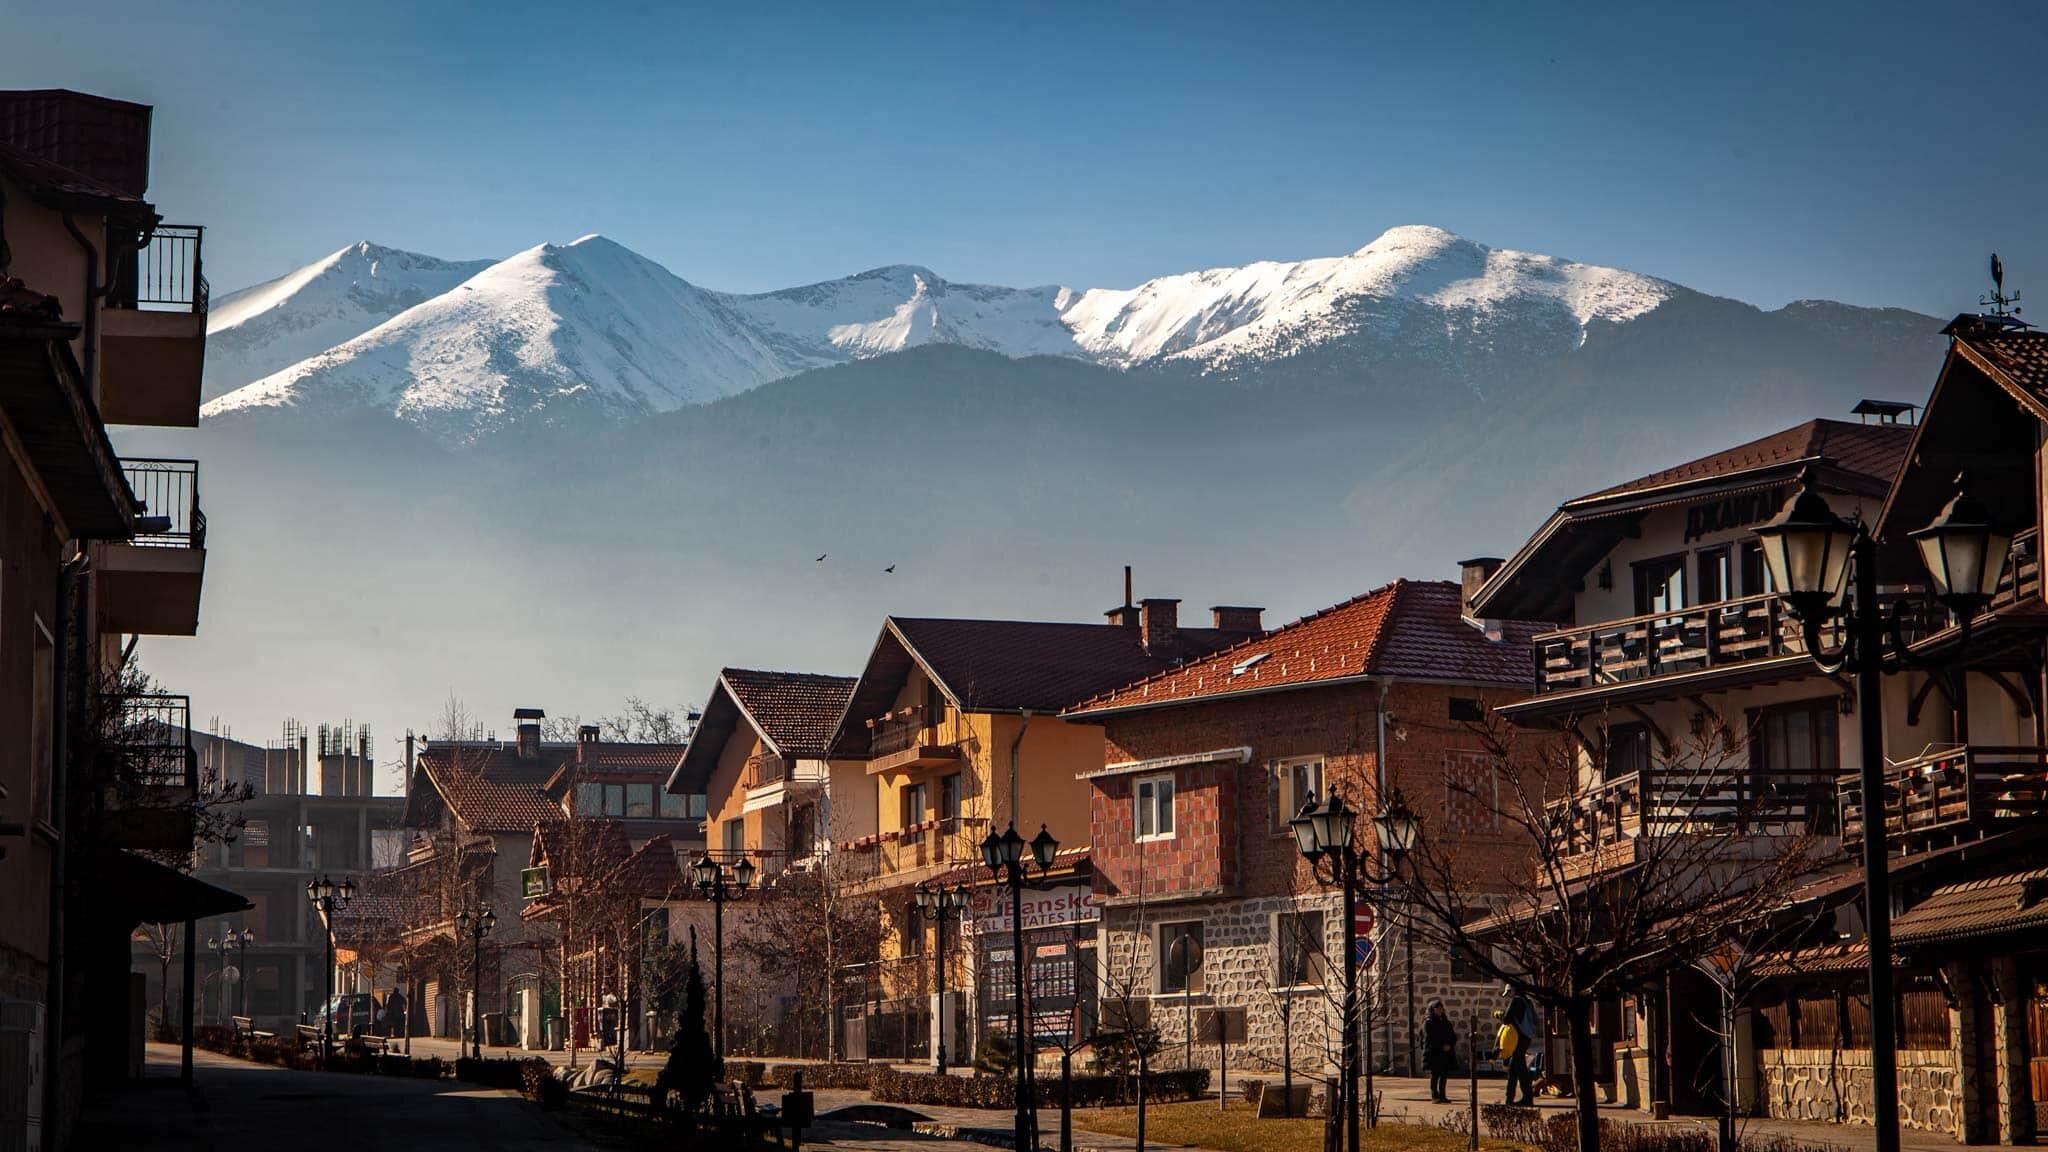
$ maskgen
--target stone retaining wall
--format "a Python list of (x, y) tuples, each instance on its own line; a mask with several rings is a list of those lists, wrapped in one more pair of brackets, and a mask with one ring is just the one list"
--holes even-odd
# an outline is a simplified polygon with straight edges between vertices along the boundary
[[(1856, 1124), (1870, 1124), (1871, 1064), (1869, 1051), (1820, 1049), (1763, 1049), (1757, 1054), (1765, 1113), (1772, 1118)], [(1958, 1136), (1962, 1133), (1963, 1088), (1954, 1053), (1947, 1050), (1897, 1051), (1901, 1126)]]

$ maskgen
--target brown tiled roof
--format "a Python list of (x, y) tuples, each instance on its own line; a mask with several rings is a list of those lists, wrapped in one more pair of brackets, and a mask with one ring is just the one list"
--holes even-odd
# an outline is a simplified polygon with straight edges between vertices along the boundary
[(0, 141), (0, 171), (27, 185), (41, 196), (61, 203), (86, 202), (124, 216), (153, 215), (152, 209), (144, 200), (97, 179), (35, 155), (17, 146)]
[(544, 792), (557, 798), (572, 778), (645, 781), (660, 785), (675, 768), (687, 749), (687, 744), (610, 742), (598, 741), (585, 744), (543, 746), (542, 755), (555, 757), (553, 769), (543, 785)]
[(560, 809), (543, 791), (547, 781), (574, 750), (560, 745), (544, 747), (534, 759), (521, 758), (513, 748), (497, 744), (461, 743), (434, 743), (418, 753), (415, 772), (425, 776), (446, 802), (459, 821), (472, 831), (482, 833), (530, 832), (537, 822), (560, 816)]
[(1838, 469), (1888, 484), (1902, 460), (1913, 431), (1910, 425), (1856, 423), (1824, 419), (1816, 419), (1765, 437), (1574, 499), (1566, 504), (1567, 508), (1689, 483), (1704, 481), (1825, 456)]
[(974, 711), (1057, 711), (1118, 685), (1162, 671), (1181, 659), (1201, 656), (1244, 637), (1240, 634), (1200, 628), (1179, 628), (1173, 653), (1155, 653), (1144, 648), (1138, 628), (1102, 624), (891, 617), (890, 622), (918, 660), (932, 672), (963, 709)]
[(2048, 404), (2048, 333), (2031, 329), (2018, 328), (1956, 335), (1958, 349), (1994, 372), (2005, 377), (2010, 384), (2029, 393), (2038, 401)]
[(660, 835), (650, 839), (632, 854), (623, 866), (623, 879), (636, 891), (649, 898), (658, 898), (684, 893), (686, 879), (677, 860), (675, 847), (669, 835)]
[(1461, 618), (1462, 589), (1451, 582), (1400, 580), (1192, 662), (1093, 697), (1069, 711), (1077, 715), (1171, 704), (1248, 692), (1301, 687), (1364, 676), (1422, 678), (1522, 685), (1529, 681), (1532, 671), (1530, 641), (1539, 626), (1515, 622), (1504, 624), (1500, 641), (1493, 641)]
[(1893, 922), (1894, 940), (1901, 945), (1953, 940), (2048, 928), (2048, 868), (2036, 867), (1941, 886)]
[(30, 288), (20, 278), (0, 277), (0, 318), (26, 320), (42, 323), (61, 319), (61, 305), (56, 297), (47, 295)]
[(728, 668), (721, 671), (720, 682), (766, 740), (784, 757), (823, 757), (856, 683), (856, 678), (816, 674)]

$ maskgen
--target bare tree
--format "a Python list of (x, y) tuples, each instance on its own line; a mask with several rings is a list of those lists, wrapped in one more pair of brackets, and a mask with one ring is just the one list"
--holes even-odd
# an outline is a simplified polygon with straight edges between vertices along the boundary
[(1405, 862), (1404, 888), (1414, 908), (1416, 932), (1563, 1016), (1569, 1028), (1580, 1150), (1598, 1152), (1593, 1023), (1597, 1004), (1676, 967), (1690, 965), (1728, 937), (1729, 929), (1771, 910), (1818, 862), (1818, 845), (1802, 803), (1818, 799), (1818, 780), (1811, 796), (1758, 785), (1750, 776), (1745, 737), (1702, 708), (1684, 740), (1660, 738), (1641, 774), (1611, 779), (1604, 745), (1582, 736), (1567, 741), (1509, 730), (1496, 720), (1470, 725), (1487, 742), (1496, 766), (1488, 789), (1455, 787), (1490, 807), (1527, 853), (1510, 855), (1513, 865), (1459, 852), (1456, 840), (1424, 824)]

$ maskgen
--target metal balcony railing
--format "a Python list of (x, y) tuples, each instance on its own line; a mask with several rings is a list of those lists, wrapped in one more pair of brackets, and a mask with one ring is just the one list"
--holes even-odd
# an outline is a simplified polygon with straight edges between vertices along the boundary
[(204, 547), (207, 522), (199, 503), (199, 464), (195, 459), (122, 459), (123, 474), (143, 509), (133, 544), (152, 547)]
[[(1933, 745), (1919, 756), (1886, 764), (1884, 810), (1887, 833), (1898, 837), (1936, 831), (1987, 834), (2018, 822), (2033, 822), (2048, 817), (2048, 749), (2026, 746)], [(1840, 777), (1840, 799), (1845, 837), (1861, 839), (1867, 812), (1858, 776), (1851, 774)]]
[(109, 718), (108, 746), (124, 758), (126, 773), (135, 783), (157, 787), (178, 787), (197, 790), (198, 759), (190, 741), (190, 702), (187, 696), (166, 694), (112, 695), (105, 698), (105, 711)]
[(150, 237), (117, 274), (117, 281), (108, 299), (109, 307), (160, 311), (188, 311), (199, 315), (208, 312), (210, 289), (203, 270), (203, 226), (159, 225)]

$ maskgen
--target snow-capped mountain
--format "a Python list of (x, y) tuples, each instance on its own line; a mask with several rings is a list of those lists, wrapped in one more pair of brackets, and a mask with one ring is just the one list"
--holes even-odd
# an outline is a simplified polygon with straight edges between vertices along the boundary
[[(1367, 362), (1395, 357), (1430, 362), (1474, 393), (1484, 390), (1484, 363), (1497, 358), (1558, 355), (1580, 346), (1592, 324), (1626, 322), (1659, 307), (1683, 289), (1651, 277), (1482, 245), (1433, 227), (1396, 227), (1349, 256), (1206, 270), (1154, 279), (1131, 289), (1014, 288), (952, 283), (924, 268), (898, 265), (807, 286), (748, 296), (704, 290), (601, 236), (537, 247), (448, 285), (445, 291), (208, 404), (205, 415), (365, 404), (461, 441), (572, 406), (626, 419), (729, 396), (796, 373), (931, 343), (954, 344), (1011, 356), (1058, 355), (1128, 369), (1165, 361), (1230, 372), (1316, 350), (1338, 350)], [(403, 255), (365, 244), (225, 302), (235, 315), (214, 325), (222, 334), (249, 333), (241, 362), (299, 351), (314, 318), (338, 332), (346, 328), (331, 288), (318, 295), (305, 287), (341, 277), (328, 271), (382, 252), (385, 267)], [(467, 266), (411, 257), (406, 291), (426, 292), (428, 266), (451, 278)], [(294, 341), (261, 339), (264, 316)], [(349, 324), (370, 318), (366, 308), (347, 315)]]
[(203, 396), (209, 400), (349, 340), (409, 308), (444, 293), (494, 263), (490, 260), (448, 261), (364, 242), (353, 244), (293, 272), (214, 300), (210, 311)]

